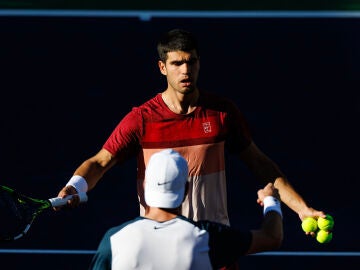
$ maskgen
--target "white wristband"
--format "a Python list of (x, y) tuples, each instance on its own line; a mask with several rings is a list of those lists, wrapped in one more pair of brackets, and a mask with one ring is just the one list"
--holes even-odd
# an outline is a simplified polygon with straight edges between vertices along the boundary
[(73, 175), (66, 185), (67, 186), (72, 186), (76, 189), (78, 193), (84, 193), (88, 191), (88, 185), (84, 177), (77, 175)]
[(264, 207), (263, 211), (264, 215), (268, 212), (271, 211), (275, 211), (279, 213), (282, 218), (281, 204), (280, 201), (276, 198), (272, 196), (266, 196), (263, 201)]

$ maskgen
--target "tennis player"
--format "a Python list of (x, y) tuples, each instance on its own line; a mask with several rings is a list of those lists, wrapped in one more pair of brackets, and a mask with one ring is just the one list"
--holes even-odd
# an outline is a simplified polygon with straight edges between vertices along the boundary
[[(166, 148), (171, 148), (177, 151), (188, 160), (189, 172), (189, 191), (182, 205), (182, 215), (195, 220), (206, 219), (230, 225), (227, 206), (225, 150), (231, 155), (239, 158), (262, 183), (272, 182), (279, 191), (282, 202), (298, 214), (301, 220), (305, 217), (316, 216), (325, 217), (325, 213), (310, 207), (300, 194), (296, 191), (274, 161), (261, 151), (252, 138), (243, 115), (234, 102), (217, 94), (198, 88), (197, 84), (200, 68), (200, 55), (197, 40), (190, 32), (180, 29), (174, 29), (166, 33), (159, 41), (157, 46), (159, 58), (158, 64), (160, 73), (166, 77), (167, 83), (167, 88), (139, 106), (133, 108), (118, 124), (107, 139), (98, 153), (84, 161), (76, 169), (70, 179), (58, 193), (59, 198), (79, 192), (87, 192), (95, 188), (97, 184), (111, 168), (132, 158), (137, 158), (137, 184), (140, 210), (140, 214), (144, 214), (146, 207), (144, 196), (143, 186), (145, 167), (149, 158), (153, 153)], [(79, 201), (76, 197), (68, 202), (73, 207), (79, 205)]]
[(181, 206), (188, 188), (188, 163), (177, 151), (166, 149), (151, 155), (145, 172), (144, 191), (145, 200), (148, 206), (145, 214), (111, 229), (106, 232), (91, 263), (90, 270), (101, 270), (110, 269), (114, 270), (147, 269), (167, 270), (171, 269), (182, 270), (197, 269), (201, 270), (218, 269), (228, 265), (233, 265), (241, 255), (276, 249), (280, 247), (283, 237), (282, 213), (278, 193), (271, 182), (265, 188), (258, 191), (258, 203), (263, 206), (264, 218), (260, 229), (248, 231), (240, 231), (227, 225), (204, 220), (196, 221), (191, 220), (181, 215)]

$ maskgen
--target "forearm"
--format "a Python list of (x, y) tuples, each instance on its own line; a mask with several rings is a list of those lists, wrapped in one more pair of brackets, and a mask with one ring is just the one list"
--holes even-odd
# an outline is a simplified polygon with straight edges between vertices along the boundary
[(294, 211), (299, 214), (300, 217), (304, 215), (309, 208), (307, 206), (305, 202), (302, 197), (298, 194), (289, 182), (276, 163), (272, 160), (266, 155), (253, 143), (242, 153), (240, 157), (254, 174), (258, 180), (265, 184), (272, 182), (279, 191), (281, 201)]
[(75, 170), (74, 175), (80, 176), (86, 180), (87, 186), (87, 190), (93, 189), (97, 183), (110, 168), (116, 164), (117, 160), (105, 149), (101, 149), (96, 155), (86, 160)]
[(291, 209), (297, 213), (299, 213), (304, 209), (308, 207), (306, 203), (302, 197), (293, 187), (285, 177), (279, 177), (275, 179), (274, 184), (275, 188), (277, 188), (279, 192), (281, 201), (285, 204)]
[(244, 162), (248, 167), (261, 182), (265, 184), (270, 182), (274, 183), (275, 186), (279, 191), (281, 201), (285, 204), (291, 209), (298, 214), (301, 220), (305, 217), (311, 216), (316, 217), (320, 216), (325, 217), (325, 212), (314, 209), (308, 205), (300, 195), (293, 187), (279, 168), (275, 162), (268, 157), (252, 142), (240, 155), (240, 159), (244, 161)]
[(270, 237), (274, 240), (274, 243), (278, 243), (278, 245), (280, 245), (283, 239), (283, 227), (282, 218), (281, 201), (277, 198), (273, 197), (276, 195), (272, 196), (266, 196), (263, 200), (263, 204), (264, 208), (263, 210), (264, 214), (264, 218), (261, 229)]
[(253, 143), (251, 143), (246, 150), (241, 153), (240, 158), (246, 165), (258, 180), (265, 184), (272, 182), (276, 179), (280, 177), (284, 177), (284, 175), (276, 163), (273, 161), (266, 155)]
[(276, 198), (272, 196), (268, 196), (263, 200), (264, 208), (264, 218), (260, 229), (256, 230), (252, 230), (253, 239), (247, 254), (276, 249), (280, 247), (282, 243), (283, 239), (283, 227), (282, 216), (281, 205), (280, 201)]
[(267, 216), (265, 217), (263, 222), (261, 228), (264, 232), (276, 242), (280, 243), (283, 239), (283, 224), (281, 216), (278, 213), (274, 212), (270, 212), (266, 214)]
[(95, 187), (97, 183), (103, 176), (105, 172), (104, 169), (95, 162), (93, 162), (90, 160), (86, 160), (76, 169), (73, 175), (75, 176), (77, 175), (82, 177), (86, 180), (88, 188), (88, 191)]

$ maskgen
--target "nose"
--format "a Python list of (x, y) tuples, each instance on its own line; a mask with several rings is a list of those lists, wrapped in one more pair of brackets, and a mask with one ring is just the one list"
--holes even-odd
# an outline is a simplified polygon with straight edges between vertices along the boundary
[(183, 65), (181, 67), (181, 71), (183, 74), (187, 74), (190, 73), (191, 69), (191, 65), (188, 63), (183, 63)]

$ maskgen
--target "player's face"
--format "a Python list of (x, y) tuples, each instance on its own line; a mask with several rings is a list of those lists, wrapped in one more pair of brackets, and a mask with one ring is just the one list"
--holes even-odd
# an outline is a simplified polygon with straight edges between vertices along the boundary
[(185, 94), (191, 92), (193, 92), (196, 88), (200, 65), (199, 62), (199, 58), (195, 50), (189, 52), (179, 51), (171, 52), (167, 53), (168, 57), (165, 63), (159, 60), (159, 66), (161, 73), (167, 77), (168, 87)]

